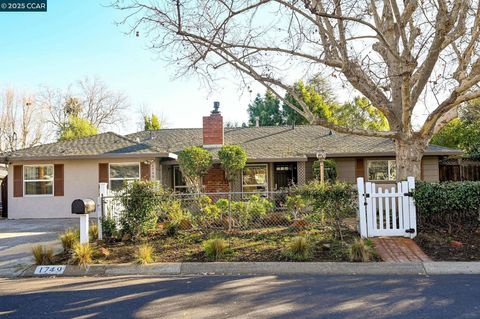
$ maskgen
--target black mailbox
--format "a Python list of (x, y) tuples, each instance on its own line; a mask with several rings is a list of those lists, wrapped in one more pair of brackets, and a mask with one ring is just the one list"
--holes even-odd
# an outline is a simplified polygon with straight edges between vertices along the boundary
[(77, 199), (72, 202), (72, 214), (89, 214), (95, 212), (96, 208), (96, 206), (95, 202), (91, 199)]

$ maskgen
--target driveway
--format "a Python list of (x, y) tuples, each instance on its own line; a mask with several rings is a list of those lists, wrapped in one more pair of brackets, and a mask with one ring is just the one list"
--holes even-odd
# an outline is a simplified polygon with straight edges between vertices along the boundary
[(61, 246), (58, 237), (59, 233), (68, 228), (79, 224), (78, 219), (34, 219), (10, 220), (0, 219), (0, 268), (13, 268), (22, 266), (33, 262), (31, 255), (31, 247), (35, 244), (44, 244), (51, 245), (56, 249), (60, 249)]

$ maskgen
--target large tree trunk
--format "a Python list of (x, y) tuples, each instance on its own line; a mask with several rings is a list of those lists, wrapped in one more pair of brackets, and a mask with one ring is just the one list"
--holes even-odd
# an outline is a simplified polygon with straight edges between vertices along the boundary
[(421, 161), (424, 153), (428, 144), (428, 142), (422, 139), (412, 137), (411, 139), (407, 140), (403, 140), (399, 139), (395, 140), (396, 162), (397, 173), (396, 175), (397, 181), (406, 180), (408, 176), (413, 176), (417, 180), (421, 179)]

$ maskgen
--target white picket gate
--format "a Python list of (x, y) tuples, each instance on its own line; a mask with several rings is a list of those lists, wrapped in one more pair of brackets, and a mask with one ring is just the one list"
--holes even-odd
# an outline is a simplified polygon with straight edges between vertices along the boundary
[(362, 237), (388, 236), (400, 236), (412, 238), (416, 237), (416, 210), (414, 200), (412, 195), (415, 188), (415, 181), (413, 177), (408, 177), (407, 181), (400, 182), (390, 188), (383, 189), (370, 182), (365, 183), (363, 178), (359, 177), (357, 181), (359, 208), (359, 229)]

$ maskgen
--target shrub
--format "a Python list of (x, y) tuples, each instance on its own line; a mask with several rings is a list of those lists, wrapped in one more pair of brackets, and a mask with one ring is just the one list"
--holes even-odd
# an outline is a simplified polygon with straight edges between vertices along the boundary
[(229, 201), (226, 199), (219, 199), (215, 204), (223, 215), (223, 213), (228, 213), (229, 205)]
[(167, 222), (165, 226), (165, 234), (168, 236), (175, 236), (178, 232), (180, 227), (178, 223)]
[[(337, 166), (335, 161), (334, 160), (330, 160), (326, 159), (328, 160), (324, 160), (324, 175), (325, 181), (331, 182), (332, 183), (336, 181), (337, 177)], [(315, 161), (312, 168), (313, 170), (313, 175), (314, 179), (319, 180), (320, 178), (320, 163), (319, 161)]]
[(189, 186), (193, 188), (195, 192), (200, 193), (202, 189), (202, 178), (208, 171), (212, 165), (212, 155), (209, 151), (204, 149), (200, 147), (192, 146), (193, 147), (188, 147), (181, 151), (178, 155), (178, 159), (179, 165), (183, 175)]
[(40, 265), (51, 265), (53, 262), (53, 250), (52, 248), (45, 245), (37, 244), (39, 245), (34, 245), (32, 248), (32, 254), (35, 261), (35, 264)]
[(350, 246), (348, 252), (350, 261), (355, 262), (367, 262), (372, 260), (373, 253), (373, 249), (371, 245), (368, 241), (366, 241), (361, 238), (358, 238), (354, 240), (354, 241)]
[(227, 248), (227, 244), (224, 239), (219, 238), (215, 238), (205, 241), (203, 244), (204, 251), (207, 258), (211, 260), (215, 261), (219, 259), (224, 256), (225, 253)]
[(124, 208), (124, 212), (120, 219), (121, 228), (123, 233), (129, 235), (134, 239), (149, 234), (147, 233), (156, 229), (158, 215), (157, 214), (163, 194), (157, 182), (140, 181), (136, 181), (126, 186), (124, 195), (121, 197), (121, 201)]
[(218, 156), (221, 164), (225, 172), (225, 178), (229, 183), (229, 187), (231, 191), (231, 184), (236, 178), (239, 173), (246, 165), (247, 157), (245, 150), (241, 147), (237, 145), (223, 145), (218, 152)]
[(106, 239), (110, 239), (116, 236), (117, 234), (117, 225), (114, 219), (110, 217), (107, 217), (102, 219), (102, 227), (103, 237)]
[(235, 223), (239, 225), (247, 225), (251, 218), (248, 211), (246, 202), (236, 201), (232, 201), (231, 203), (232, 217)]
[(480, 208), (480, 182), (463, 181), (465, 182), (445, 182), (439, 183), (417, 182), (414, 197), (416, 205), (419, 225), (423, 227), (434, 226), (450, 226), (454, 224), (477, 227), (479, 226)]
[(268, 213), (273, 210), (274, 206), (273, 205), (268, 199), (264, 198), (262, 198), (258, 195), (252, 195), (247, 203), (247, 212), (249, 216), (249, 218), (253, 219), (257, 219), (263, 217)]
[(70, 252), (73, 248), (75, 244), (75, 243), (79, 241), (79, 235), (77, 238), (77, 232), (72, 229), (68, 229), (65, 231), (59, 236), (63, 249), (64, 252)]
[(311, 245), (305, 237), (299, 236), (294, 238), (293, 238), (287, 247), (286, 256), (290, 259), (294, 261), (306, 261), (312, 259), (312, 250)]
[(153, 262), (153, 246), (152, 246), (148, 244), (141, 244), (143, 245), (139, 246), (136, 254), (136, 262), (140, 264), (148, 264)]
[(320, 220), (322, 215), (333, 222), (335, 232), (335, 236), (341, 237), (339, 238), (343, 240), (343, 236), (341, 228), (341, 223), (343, 218), (356, 216), (355, 215), (358, 205), (356, 196), (357, 192), (353, 185), (345, 183), (322, 183), (318, 181), (313, 181), (305, 185), (298, 187), (293, 190), (294, 194), (300, 195), (308, 200), (312, 205), (314, 210), (314, 214), (320, 214)]
[(98, 231), (99, 233), (98, 224), (96, 223), (91, 223), (89, 226), (89, 240), (92, 241), (92, 242), (97, 240), (98, 238)]
[(84, 244), (81, 244), (77, 242), (74, 246), (73, 253), (73, 259), (74, 263), (80, 266), (85, 267), (92, 262), (93, 248), (88, 243)]
[(287, 208), (291, 211), (293, 219), (298, 219), (300, 215), (305, 208), (307, 204), (305, 199), (300, 195), (290, 195), (292, 196), (287, 196), (286, 204)]

